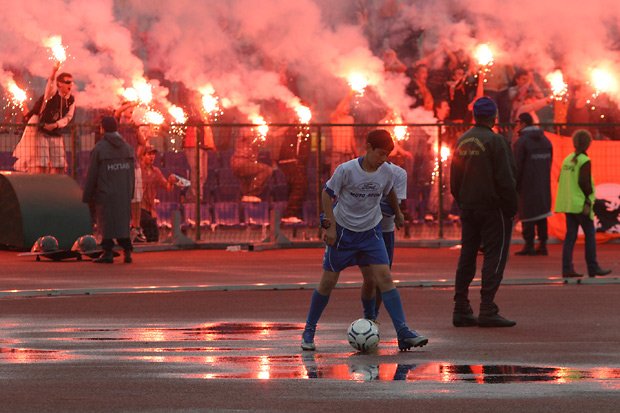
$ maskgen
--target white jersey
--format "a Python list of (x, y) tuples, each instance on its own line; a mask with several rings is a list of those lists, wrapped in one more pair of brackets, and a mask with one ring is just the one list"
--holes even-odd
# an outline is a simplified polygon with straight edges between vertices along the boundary
[(352, 231), (359, 232), (370, 230), (379, 224), (382, 218), (380, 203), (382, 197), (388, 195), (393, 185), (393, 172), (385, 163), (373, 172), (364, 171), (360, 164), (360, 157), (341, 164), (337, 167), (332, 177), (327, 181), (326, 186), (337, 198), (337, 203), (334, 209), (334, 214), (336, 221), (339, 225)]
[[(384, 164), (389, 167), (393, 174), (394, 180), (393, 188), (396, 196), (399, 202), (407, 198), (407, 172), (401, 167), (391, 163)], [(382, 232), (393, 232), (395, 229), (395, 214), (386, 197), (381, 200), (381, 207), (383, 218), (381, 222)]]

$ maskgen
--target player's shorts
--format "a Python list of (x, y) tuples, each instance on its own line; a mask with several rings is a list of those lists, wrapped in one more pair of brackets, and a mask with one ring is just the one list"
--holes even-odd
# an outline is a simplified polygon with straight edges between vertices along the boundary
[(362, 232), (357, 232), (351, 231), (336, 224), (336, 230), (337, 234), (336, 241), (333, 246), (327, 246), (325, 252), (323, 262), (323, 267), (324, 271), (339, 272), (350, 266), (365, 265), (389, 265), (389, 259), (381, 230), (381, 226), (379, 225), (372, 229)]
[(64, 136), (57, 137), (53, 136), (47, 136), (39, 132), (35, 144), (36, 161), (33, 163), (37, 166), (41, 167), (62, 168), (66, 168), (66, 158), (64, 140)]
[(390, 267), (392, 266), (394, 253), (395, 243), (395, 232), (393, 231), (386, 231), (388, 232), (383, 232), (383, 238), (389, 259), (389, 263)]
[(134, 195), (132, 200), (130, 201), (133, 203), (138, 203), (142, 201), (143, 195), (143, 185), (141, 169), (138, 165), (136, 165), (135, 170), (135, 180)]

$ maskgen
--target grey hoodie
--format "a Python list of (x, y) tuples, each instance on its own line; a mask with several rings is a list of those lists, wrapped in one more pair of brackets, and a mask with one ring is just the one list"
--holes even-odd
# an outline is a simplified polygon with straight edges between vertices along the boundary
[(131, 203), (134, 191), (135, 178), (134, 165), (134, 151), (116, 131), (104, 135), (103, 139), (98, 142), (91, 153), (88, 173), (83, 195), (83, 202), (95, 203), (98, 227), (104, 239), (119, 238), (129, 238), (129, 230)]

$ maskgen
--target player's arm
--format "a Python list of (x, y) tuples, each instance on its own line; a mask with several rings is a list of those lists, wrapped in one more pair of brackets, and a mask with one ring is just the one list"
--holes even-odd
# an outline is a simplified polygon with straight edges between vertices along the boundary
[(392, 188), (389, 193), (387, 197), (388, 202), (390, 206), (395, 212), (395, 225), (397, 229), (401, 228), (404, 224), (404, 216), (400, 208), (400, 203), (393, 188)]
[(332, 196), (328, 191), (328, 189), (324, 188), (321, 195), (321, 202), (323, 210), (325, 217), (325, 221), (329, 222), (329, 226), (325, 229), (323, 240), (329, 245), (333, 245), (336, 240), (336, 224), (335, 217), (333, 211), (333, 200)]

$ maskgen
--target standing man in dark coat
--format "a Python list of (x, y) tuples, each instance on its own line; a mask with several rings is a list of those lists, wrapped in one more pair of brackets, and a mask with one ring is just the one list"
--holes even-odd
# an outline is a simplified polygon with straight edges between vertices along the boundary
[[(522, 224), (522, 235), (526, 245), (515, 254), (528, 256), (537, 255), (548, 255), (546, 244), (548, 237), (547, 217), (551, 215), (551, 197), (550, 178), (553, 150), (552, 144), (540, 128), (533, 126), (533, 117), (528, 113), (520, 113), (515, 127), (519, 137), (514, 146), (514, 153), (517, 171), (516, 180), (516, 186), (519, 196), (519, 218)], [(537, 249), (534, 248), (535, 230), (538, 235), (539, 245)]]
[(94, 202), (99, 230), (103, 238), (101, 243), (104, 253), (98, 258), (93, 261), (97, 263), (113, 263), (113, 247), (115, 238), (124, 251), (124, 263), (132, 263), (131, 253), (132, 247), (130, 236), (131, 202), (134, 191), (135, 174), (134, 163), (134, 151), (118, 132), (118, 125), (114, 117), (104, 117), (102, 121), (103, 137), (96, 145), (91, 153), (88, 173), (83, 195), (83, 203)]
[[(494, 300), (502, 279), (508, 255), (512, 229), (512, 221), (517, 211), (517, 198), (514, 159), (506, 139), (492, 130), (497, 114), (497, 107), (494, 101), (487, 97), (482, 97), (475, 101), (473, 109), (475, 125), (458, 139), (451, 164), (450, 178), (451, 192), (461, 210), (462, 236), (462, 247), (456, 273), (453, 320), (453, 326), (458, 327), (477, 326), (484, 327), (512, 327), (517, 323), (501, 316)], [(479, 318), (474, 317), (468, 297), (469, 286), (476, 273), (476, 258), (481, 244), (484, 253), (481, 282), (481, 300)]]

